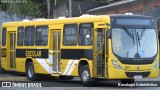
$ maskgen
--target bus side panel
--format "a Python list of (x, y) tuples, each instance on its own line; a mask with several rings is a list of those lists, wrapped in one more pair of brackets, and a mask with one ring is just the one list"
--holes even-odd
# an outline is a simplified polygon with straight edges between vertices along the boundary
[(1, 57), (1, 67), (6, 70), (8, 70), (8, 66), (6, 61), (6, 57)]
[(25, 64), (26, 58), (16, 58), (16, 71), (19, 72), (25, 72)]
[[(74, 67), (73, 71), (72, 71), (72, 73), (70, 74), (70, 76), (79, 76), (79, 72), (78, 71), (79, 71), (79, 64), (81, 60), (78, 60), (78, 63), (75, 65), (75, 64), (72, 64), (71, 68), (73, 68)], [(84, 60), (84, 61), (87, 61), (89, 66), (89, 70), (90, 70), (90, 76), (93, 77), (92, 60)], [(83, 60), (83, 59), (82, 59)], [(75, 61), (76, 62), (76, 61)], [(75, 66), (75, 67), (74, 66)]]
[(50, 67), (51, 67), (45, 59), (33, 58), (35, 59), (32, 59), (34, 63), (34, 65), (35, 73), (44, 74), (50, 74), (49, 66)]
[[(35, 73), (44, 74), (49, 74), (49, 65), (45, 63), (43, 63), (43, 61), (45, 59), (34, 59), (32, 58), (34, 65)], [(25, 66), (26, 58), (17, 58), (16, 61), (16, 71), (19, 72), (26, 72), (26, 66), (27, 68), (26, 64)], [(40, 63), (41, 61), (42, 63)], [(40, 61), (37, 61), (38, 60)]]
[(73, 59), (61, 59), (60, 62), (60, 69), (62, 73), (61, 74), (61, 75), (65, 75), (69, 76), (69, 74), (68, 73), (73, 61)]
[[(78, 66), (79, 68), (79, 63), (81, 60), (68, 59), (64, 59), (62, 60), (61, 61), (61, 68), (62, 74), (60, 75), (74, 76), (79, 76), (79, 71), (78, 73), (79, 69)], [(88, 62), (90, 70), (91, 78), (92, 76), (92, 61), (90, 60), (84, 60)]]

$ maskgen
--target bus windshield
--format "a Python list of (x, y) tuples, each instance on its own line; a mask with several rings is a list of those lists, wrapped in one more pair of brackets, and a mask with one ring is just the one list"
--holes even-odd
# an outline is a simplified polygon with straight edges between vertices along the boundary
[(150, 58), (154, 57), (157, 53), (157, 44), (156, 33), (155, 29), (149, 29), (145, 28), (139, 29), (123, 28), (112, 28), (112, 45), (114, 54), (115, 54), (120, 57), (125, 58)]

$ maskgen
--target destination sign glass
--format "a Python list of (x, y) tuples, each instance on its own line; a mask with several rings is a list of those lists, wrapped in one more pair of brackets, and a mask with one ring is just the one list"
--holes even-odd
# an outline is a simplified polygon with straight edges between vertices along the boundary
[(121, 17), (120, 19), (116, 19), (116, 24), (119, 25), (139, 25), (148, 26), (153, 25), (153, 23), (152, 19), (138, 19), (132, 18), (134, 19), (130, 18), (132, 19), (124, 18), (122, 19)]

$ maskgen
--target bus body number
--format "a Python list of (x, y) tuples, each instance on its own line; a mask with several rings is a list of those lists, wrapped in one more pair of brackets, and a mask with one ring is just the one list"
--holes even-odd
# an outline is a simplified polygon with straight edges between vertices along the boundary
[(2, 57), (6, 57), (6, 49), (2, 49), (2, 54), (1, 52)]

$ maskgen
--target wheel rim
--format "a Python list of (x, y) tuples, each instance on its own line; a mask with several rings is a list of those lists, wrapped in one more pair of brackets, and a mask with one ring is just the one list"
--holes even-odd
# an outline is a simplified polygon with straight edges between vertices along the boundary
[(32, 77), (33, 75), (33, 67), (31, 65), (28, 69), (28, 73), (29, 77)]
[(82, 77), (83, 82), (85, 82), (89, 81), (89, 73), (86, 69), (84, 72), (83, 70)]

